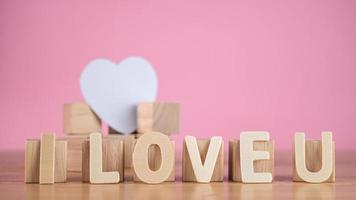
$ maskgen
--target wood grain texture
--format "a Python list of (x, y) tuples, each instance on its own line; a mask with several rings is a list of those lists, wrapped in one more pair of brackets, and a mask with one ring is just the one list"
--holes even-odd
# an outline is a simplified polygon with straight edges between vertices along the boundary
[(269, 132), (263, 131), (249, 131), (245, 132), (240, 132), (240, 159), (241, 175), (241, 179), (243, 183), (269, 183), (273, 181), (272, 173), (266, 172), (255, 173), (254, 169), (254, 162), (258, 160), (263, 160), (270, 159), (270, 153), (267, 151), (258, 151), (254, 150), (254, 142), (259, 141), (269, 141)]
[[(0, 193), (2, 199), (25, 199), (32, 200), (43, 199), (50, 200), (54, 199), (59, 200), (63, 199), (68, 200), (86, 199), (107, 200), (112, 200), (153, 199), (158, 200), (165, 199), (258, 199), (271, 200), (275, 199), (280, 200), (307, 199), (354, 200), (356, 195), (356, 157), (351, 155), (356, 155), (356, 150), (337, 149), (335, 158), (337, 167), (336, 182), (332, 183), (312, 184), (292, 181), (292, 152), (288, 150), (276, 150), (275, 155), (275, 178), (273, 183), (265, 184), (245, 184), (225, 181), (206, 184), (200, 184), (180, 181), (182, 169), (181, 160), (181, 152), (177, 152), (176, 176), (178, 177), (176, 182), (165, 182), (158, 185), (153, 185), (128, 182), (121, 184), (98, 185), (83, 183), (80, 178), (71, 178), (79, 173), (73, 172), (69, 172), (68, 181), (64, 184), (45, 185), (33, 184), (24, 184), (24, 151), (18, 150), (0, 150)], [(228, 165), (225, 165), (226, 171)]]
[[(120, 175), (118, 171), (112, 171), (104, 172), (103, 169), (103, 158), (104, 156), (105, 159), (105, 155), (103, 156), (102, 140), (102, 134), (100, 133), (92, 133), (91, 135), (90, 133), (89, 146), (89, 179), (90, 183), (99, 184), (117, 183), (120, 182)], [(121, 150), (123, 151), (122, 141), (118, 141), (121, 142)], [(110, 157), (116, 157), (116, 155), (114, 156), (110, 155), (109, 159), (113, 159)], [(111, 147), (111, 143), (109, 143), (109, 147)], [(117, 145), (113, 145), (115, 149)], [(114, 151), (112, 151), (112, 153), (117, 153)], [(121, 159), (122, 157), (123, 159), (123, 153), (122, 155)], [(111, 150), (107, 152), (111, 152)]]
[[(36, 139), (30, 139), (26, 141), (25, 154), (25, 177), (24, 179), (25, 183), (39, 183), (40, 156), (40, 140)], [(54, 180), (55, 183), (62, 182), (66, 182), (67, 178), (67, 141), (63, 140), (58, 140), (57, 138), (55, 146), (55, 157)]]
[[(161, 183), (167, 180), (171, 175), (175, 164), (174, 159), (175, 159), (174, 154), (174, 149), (170, 140), (168, 136), (158, 132), (153, 132), (149, 133), (146, 133), (139, 138), (136, 142), (133, 153), (133, 157), (132, 159), (134, 172), (138, 179), (145, 183), (154, 184)], [(149, 162), (150, 164), (149, 157), (149, 153), (151, 145), (158, 145), (161, 153), (161, 157), (160, 168), (154, 171), (150, 169)]]
[(83, 134), (88, 135), (93, 132), (100, 132), (101, 130), (101, 121), (88, 105), (84, 103), (67, 103), (69, 104), (64, 104), (63, 109), (63, 129), (64, 133), (69, 134)]
[(57, 139), (55, 143), (55, 154), (54, 181), (56, 183), (62, 182), (66, 182), (67, 178), (67, 141), (63, 140), (59, 140)]
[(40, 140), (33, 140), (31, 139), (26, 141), (25, 154), (25, 177), (24, 179), (25, 183), (39, 183), (39, 174), (40, 154)]
[[(158, 170), (160, 168), (162, 160), (161, 153), (161, 151), (158, 145), (151, 145), (148, 152), (148, 164), (151, 170), (154, 171)], [(175, 166), (173, 166), (172, 171), (169, 177), (164, 181), (167, 182), (171, 182), (176, 180), (175, 177)], [(133, 181), (137, 182), (141, 182), (141, 181), (134, 172), (133, 175)], [(174, 150), (175, 148), (175, 142), (173, 141), (171, 141), (173, 148)], [(173, 158), (174, 160), (176, 159), (174, 158)]]
[[(197, 182), (197, 180), (194, 173), (193, 168), (190, 157), (188, 153), (187, 147), (185, 142), (183, 142), (182, 161), (182, 181), (191, 182)], [(223, 142), (222, 142), (217, 159), (215, 164), (214, 169), (210, 182), (218, 182), (223, 181), (224, 167), (224, 146)], [(210, 139), (197, 139), (197, 143), (199, 152), (200, 154), (201, 162), (204, 163), (205, 161), (209, 146), (210, 142)]]
[(153, 128), (153, 124), (154, 118), (153, 120), (154, 107), (154, 103), (148, 102), (144, 102), (146, 103), (139, 103), (137, 106), (137, 132), (140, 134), (147, 132), (151, 132)]
[(175, 103), (157, 102), (153, 102), (149, 103), (140, 103), (137, 108), (137, 133), (156, 132), (160, 132), (169, 135), (179, 133), (179, 124), (180, 108), (179, 104)]
[(123, 141), (124, 145), (124, 159), (125, 163), (124, 164), (126, 168), (132, 168), (132, 157), (133, 149), (136, 139), (135, 134), (122, 135), (116, 134), (111, 134), (105, 137), (107, 138), (118, 139)]
[[(254, 171), (258, 173), (263, 172), (268, 172), (272, 174), (272, 177), (274, 177), (274, 141), (255, 141), (253, 145), (253, 149), (259, 151), (268, 151), (270, 154), (270, 159), (266, 160), (258, 160), (254, 161)], [(228, 166), (229, 166), (228, 172), (229, 180), (237, 182), (241, 182), (242, 181), (241, 176), (240, 153), (240, 140), (234, 139), (229, 141), (229, 158), (228, 162), (229, 162)]]
[[(102, 139), (102, 168), (103, 172), (108, 172), (115, 171), (119, 172), (121, 179), (120, 177), (120, 182), (124, 182), (124, 142), (121, 138), (115, 137), (107, 137)], [(87, 140), (83, 142), (82, 147), (82, 154), (83, 152), (82, 159), (82, 167), (83, 165), (82, 174), (82, 181), (85, 182), (89, 182), (90, 180), (90, 167), (89, 160), (90, 154), (90, 145), (89, 140)]]
[[(309, 140), (305, 141), (305, 158), (306, 168), (311, 172), (317, 172), (321, 169), (322, 165), (322, 142), (319, 140)], [(331, 144), (333, 145), (332, 149), (333, 149), (332, 159), (332, 163), (333, 167), (332, 173), (328, 179), (324, 182), (335, 182), (335, 141)], [(304, 181), (298, 174), (296, 170), (295, 153), (294, 148), (293, 151), (292, 155), (293, 167), (293, 181), (301, 182), (305, 182)]]
[(82, 170), (82, 144), (84, 141), (89, 139), (89, 136), (87, 135), (69, 135), (67, 136), (58, 138), (57, 140), (66, 140), (67, 142), (67, 168), (68, 172), (81, 172)]
[(46, 133), (41, 136), (40, 149), (40, 162), (39, 183), (42, 184), (53, 184), (54, 182), (54, 178), (55, 158), (55, 138), (54, 134)]

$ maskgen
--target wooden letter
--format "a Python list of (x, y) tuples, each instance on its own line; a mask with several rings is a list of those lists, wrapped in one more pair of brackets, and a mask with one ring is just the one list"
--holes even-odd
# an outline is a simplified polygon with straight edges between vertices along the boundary
[(118, 172), (117, 171), (109, 172), (103, 172), (102, 155), (102, 137), (101, 133), (93, 133), (91, 134), (90, 135), (90, 156), (89, 160), (90, 164), (89, 163), (90, 171), (90, 182), (93, 183), (118, 183), (120, 180), (120, 176)]
[[(123, 138), (115, 137), (103, 137), (102, 140), (102, 168), (103, 172), (118, 171), (120, 176), (120, 182), (124, 181), (124, 143)], [(82, 145), (82, 182), (90, 182), (90, 166), (89, 162), (90, 152), (90, 140), (85, 140)]]
[[(158, 145), (154, 144), (149, 147), (148, 156), (148, 160), (150, 169), (153, 171), (159, 170), (159, 169), (161, 166), (162, 159), (161, 156), (162, 155), (161, 152), (160, 148)], [(171, 171), (171, 173), (168, 179), (165, 180), (165, 182), (174, 182), (175, 180), (175, 165), (173, 165), (173, 167)], [(133, 181), (136, 182), (141, 182), (141, 181), (134, 172), (133, 175)], [(175, 141), (171, 141), (173, 149), (174, 149), (175, 145)], [(173, 159), (175, 159), (174, 155), (173, 153)]]
[(215, 165), (217, 161), (222, 143), (222, 137), (219, 137), (215, 136), (210, 139), (210, 143), (207, 151), (205, 160), (203, 165), (202, 160), (199, 151), (196, 138), (192, 136), (186, 136), (185, 139), (185, 143), (191, 163), (195, 177), (197, 182), (205, 183), (209, 183), (211, 180), (214, 170)]
[(242, 132), (240, 135), (240, 146), (241, 176), (242, 182), (247, 183), (257, 183), (272, 182), (272, 173), (254, 173), (254, 161), (264, 159), (270, 159), (270, 153), (267, 151), (253, 151), (253, 145), (254, 141), (269, 141), (269, 132)]
[(55, 158), (55, 138), (53, 134), (43, 134), (41, 138), (40, 149), (40, 165), (39, 180), (40, 184), (53, 184), (54, 182), (54, 178)]
[[(334, 162), (334, 150), (332, 138), (332, 132), (322, 132), (322, 136), (321, 157), (322, 157), (321, 168), (318, 172), (312, 172), (307, 169), (306, 158), (306, 148), (305, 137), (304, 133), (295, 133), (294, 150), (294, 157), (295, 155), (294, 168), (295, 166), (297, 176), (301, 179), (306, 182), (313, 183), (319, 183), (326, 182), (333, 175), (334, 167), (335, 169)], [(315, 163), (317, 160), (315, 158)]]
[[(272, 174), (272, 178), (273, 178), (274, 172), (274, 141), (268, 140), (270, 141), (255, 141), (253, 144), (253, 149), (259, 151), (268, 151), (270, 155), (270, 159), (260, 160), (256, 160), (252, 163), (254, 163), (254, 171), (255, 173), (264, 172), (268, 172)], [(229, 180), (237, 182), (241, 182), (242, 181), (241, 177), (241, 173), (240, 144), (240, 140), (234, 139), (233, 139), (229, 141)]]
[[(173, 168), (174, 164), (174, 150), (171, 142), (168, 136), (158, 132), (153, 132), (149, 133), (145, 133), (138, 139), (134, 148), (132, 162), (133, 160), (133, 165), (134, 171), (137, 177), (143, 182), (148, 183), (155, 184), (163, 182), (169, 178)], [(156, 144), (160, 148), (161, 156), (161, 165), (159, 169), (155, 171), (152, 171), (149, 166), (149, 161), (148, 157), (149, 153), (149, 146)]]

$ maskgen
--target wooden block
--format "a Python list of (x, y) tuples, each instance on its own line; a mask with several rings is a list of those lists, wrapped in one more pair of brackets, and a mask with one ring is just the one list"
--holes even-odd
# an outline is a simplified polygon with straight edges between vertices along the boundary
[[(105, 137), (107, 138), (103, 138), (102, 147), (102, 168), (103, 172), (108, 172), (115, 171), (119, 172), (121, 179), (120, 177), (120, 182), (124, 181), (124, 145), (124, 141), (122, 138), (118, 137)], [(82, 145), (83, 153), (82, 167), (83, 165), (82, 174), (82, 181), (85, 182), (89, 182), (90, 173), (90, 160), (89, 162), (90, 154), (90, 144), (89, 140), (85, 140)]]
[(69, 104), (64, 104), (63, 111), (63, 129), (64, 133), (69, 134), (84, 134), (89, 135), (90, 133), (97, 132), (101, 132), (101, 122), (100, 120), (87, 104), (83, 103), (67, 103)]
[[(158, 145), (152, 145), (149, 147), (148, 156), (148, 162), (149, 167), (152, 171), (156, 171), (160, 169), (162, 158), (160, 149)], [(170, 182), (175, 181), (175, 164), (172, 169), (171, 173), (167, 180), (164, 181), (166, 182)], [(134, 172), (133, 177), (133, 181), (136, 182), (141, 182), (141, 181)], [(175, 142), (173, 141), (171, 141), (173, 148), (175, 148)], [(174, 160), (176, 159), (174, 158), (173, 158)]]
[[(39, 183), (40, 156), (40, 140), (36, 139), (30, 139), (26, 141), (25, 160), (25, 183)], [(60, 182), (66, 182), (67, 176), (66, 170), (67, 162), (67, 141), (60, 140), (56, 140), (55, 149), (55, 158), (54, 181), (55, 183)]]
[[(218, 153), (212, 175), (209, 181), (209, 177), (207, 177), (207, 180), (203, 180), (199, 181), (200, 182), (216, 182), (223, 181), (224, 165), (224, 151), (223, 142), (221, 138), (221, 143), (220, 148), (219, 150), (211, 149), (210, 152), (212, 158), (209, 160), (215, 161), (214, 157), (212, 153), (215, 151)], [(186, 138), (183, 144), (182, 161), (182, 181), (191, 182), (198, 182), (198, 181), (196, 177), (195, 171), (194, 173), (191, 157), (188, 152), (186, 140)], [(194, 160), (200, 160), (200, 164), (204, 163), (204, 165), (207, 164), (211, 165), (209, 164), (211, 163), (206, 163), (206, 160), (208, 151), (210, 144), (211, 139), (199, 139), (196, 141), (200, 157), (201, 158), (194, 158)], [(220, 143), (216, 143), (217, 146)], [(212, 148), (216, 148), (213, 145)], [(192, 136), (188, 136), (186, 137), (190, 137)], [(221, 137), (216, 137), (219, 138)]]
[(269, 160), (271, 156), (268, 151), (258, 151), (254, 150), (254, 143), (257, 141), (269, 141), (269, 132), (261, 131), (249, 131), (247, 132), (241, 132), (240, 137), (240, 159), (241, 175), (241, 179), (243, 183), (268, 183), (273, 181), (273, 177), (272, 173), (268, 172), (264, 172), (256, 173), (254, 170), (254, 162), (261, 160)]
[(66, 182), (67, 178), (67, 141), (63, 140), (56, 140), (55, 145), (55, 157), (54, 178), (54, 182), (58, 183), (61, 182)]
[[(255, 160), (253, 164), (254, 164), (254, 172), (259, 173), (268, 172), (272, 174), (272, 178), (274, 175), (274, 141), (269, 140), (271, 141), (255, 141), (253, 144), (253, 150), (260, 151), (268, 151), (270, 155), (270, 159), (260, 160)], [(241, 175), (240, 153), (240, 141), (235, 139), (229, 141), (229, 180), (237, 182), (242, 182)]]
[(132, 155), (134, 142), (136, 138), (136, 131), (130, 134), (123, 134), (115, 130), (109, 126), (108, 127), (108, 137), (115, 137), (120, 138), (124, 140), (125, 158), (125, 167), (128, 168), (132, 168)]
[(39, 162), (40, 156), (40, 141), (38, 140), (28, 140), (26, 141), (25, 154), (25, 183), (38, 183), (39, 181), (39, 166), (40, 160)]
[(136, 141), (135, 134), (121, 135), (114, 134), (112, 135), (108, 135), (107, 138), (111, 138), (116, 139), (123, 140), (124, 146), (124, 164), (125, 168), (132, 168), (132, 155), (135, 142)]
[(152, 102), (148, 103), (140, 103), (137, 108), (137, 133), (156, 132), (160, 132), (169, 135), (179, 132), (179, 121), (180, 109), (179, 104), (175, 103), (169, 103)]
[(90, 165), (89, 161), (90, 157), (90, 145), (89, 140), (82, 142), (82, 171), (81, 169), (82, 175), (82, 181), (85, 182), (89, 182), (90, 180)]
[(54, 182), (54, 176), (55, 156), (55, 136), (52, 134), (44, 134), (41, 136), (40, 151), (40, 165), (39, 180), (40, 184), (53, 184)]
[[(170, 140), (168, 136), (158, 132), (153, 132), (149, 133), (146, 133), (138, 139), (137, 138), (136, 144), (134, 148), (133, 155), (133, 166), (134, 172), (138, 179), (145, 183), (154, 184), (160, 183), (166, 181), (171, 175), (173, 168), (175, 164), (174, 159), (174, 149)], [(159, 169), (155, 171), (151, 171), (149, 164), (149, 153), (151, 145), (158, 145), (161, 153), (161, 160)]]
[[(90, 133), (89, 146), (89, 179), (90, 183), (102, 184), (109, 183), (116, 183), (120, 182), (120, 175), (118, 171), (114, 171), (104, 172), (103, 169), (103, 157), (105, 158), (102, 153), (103, 153), (102, 149), (102, 134), (100, 133), (92, 133), (91, 135)], [(114, 154), (105, 159), (113, 159), (113, 157), (117, 157), (118, 156)], [(122, 141), (118, 141), (121, 143), (121, 152), (123, 152), (123, 148)], [(118, 151), (110, 151), (113, 153), (118, 153)], [(123, 158), (123, 153), (121, 153), (121, 158)], [(117, 146), (119, 145), (113, 145), (113, 147)], [(123, 166), (123, 162), (122, 165), (120, 166)]]
[[(302, 182), (320, 183), (323, 182), (335, 182), (335, 142), (333, 142), (331, 137), (329, 143), (333, 146), (331, 147), (325, 147), (326, 150), (326, 148), (330, 148), (332, 152), (330, 152), (330, 157), (326, 156), (325, 160), (329, 160), (331, 163), (330, 162), (331, 167), (332, 167), (330, 176), (325, 179), (327, 180), (322, 181), (318, 181), (319, 177), (317, 173), (321, 171), (323, 163), (322, 158), (323, 145), (321, 140), (308, 140), (303, 143), (306, 145), (297, 145), (300, 146), (305, 146), (305, 152), (300, 152), (300, 154), (306, 153), (305, 154), (305, 163), (300, 163), (300, 164), (305, 166), (307, 170), (312, 173), (314, 177), (307, 177), (312, 180), (307, 180), (304, 178), (300, 177), (300, 176), (297, 171), (296, 152), (295, 148), (293, 148), (293, 181)], [(303, 168), (303, 166), (299, 167)], [(307, 176), (309, 175), (304, 175)]]
[(84, 141), (89, 139), (89, 136), (85, 135), (67, 135), (69, 136), (62, 137), (58, 140), (66, 140), (67, 142), (67, 170), (70, 172), (81, 172), (82, 170), (82, 144)]

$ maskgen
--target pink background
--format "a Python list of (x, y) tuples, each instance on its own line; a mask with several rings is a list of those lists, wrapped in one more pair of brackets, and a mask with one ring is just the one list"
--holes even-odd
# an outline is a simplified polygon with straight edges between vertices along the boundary
[(105, 57), (116, 62), (132, 54), (146, 57), (155, 67), (159, 80), (159, 100), (181, 102), (181, 134), (175, 137), (179, 145), (184, 135), (190, 134), (200, 137), (222, 135), (226, 140), (238, 137), (241, 131), (254, 130), (268, 130), (279, 148), (291, 148), (294, 132), (305, 131), (308, 138), (318, 139), (322, 130), (334, 131), (334, 139), (339, 149), (356, 148), (356, 1), (352, 0), (246, 1), (208, 1), (182, 0), (173, 2), (165, 0), (155, 1), (88, 1), (82, 0), (53, 2), (45, 0), (32, 1), (14, 0), (2, 0), (0, 4), (0, 135), (0, 149), (23, 149), (25, 138), (38, 138), (43, 130), (53, 130), (62, 136), (62, 103), (82, 101), (79, 85), (79, 76), (85, 65), (92, 59)]

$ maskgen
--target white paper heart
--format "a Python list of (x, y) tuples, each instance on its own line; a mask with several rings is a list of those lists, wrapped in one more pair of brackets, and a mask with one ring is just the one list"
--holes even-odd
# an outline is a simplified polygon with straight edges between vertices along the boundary
[(118, 64), (112, 63), (111, 61), (104, 59), (97, 59), (90, 62), (83, 71), (80, 78), (80, 87), (85, 100), (99, 117), (114, 129), (119, 132), (126, 134), (131, 133), (136, 129), (136, 107), (138, 103), (148, 101), (154, 101), (156, 97), (158, 83), (154, 69), (148, 61), (140, 57), (128, 57)]

